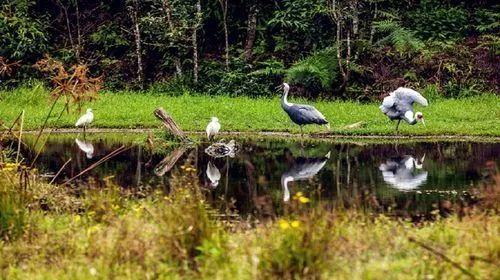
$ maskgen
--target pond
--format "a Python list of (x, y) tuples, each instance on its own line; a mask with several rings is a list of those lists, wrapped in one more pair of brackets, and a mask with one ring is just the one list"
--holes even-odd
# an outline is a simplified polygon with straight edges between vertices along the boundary
[[(267, 218), (280, 216), (286, 209), (286, 205), (298, 200), (314, 205), (320, 202), (336, 207), (355, 208), (415, 219), (430, 218), (437, 209), (443, 215), (450, 211), (453, 205), (467, 203), (473, 199), (472, 188), (488, 178), (488, 169), (497, 168), (499, 163), (500, 143), (429, 141), (407, 142), (395, 140), (385, 143), (358, 141), (308, 141), (304, 143), (287, 139), (236, 139), (238, 150), (233, 157), (212, 158), (205, 151), (210, 143), (203, 143), (186, 147), (174, 146), (164, 149), (152, 148), (143, 137), (139, 140), (118, 135), (111, 137), (104, 134), (87, 135), (86, 141), (79, 135), (58, 135), (50, 137), (35, 163), (39, 171), (50, 180), (61, 169), (60, 173), (55, 180), (59, 184), (73, 178), (70, 183), (74, 187), (81, 187), (91, 182), (105, 188), (108, 180), (124, 188), (143, 190), (158, 189), (169, 192), (172, 176), (182, 176), (188, 172), (194, 173), (209, 202), (217, 209), (243, 217)], [(31, 137), (25, 140), (22, 153), (28, 163), (32, 161), (37, 153), (30, 147)], [(78, 177), (74, 177), (123, 145), (124, 150)]]

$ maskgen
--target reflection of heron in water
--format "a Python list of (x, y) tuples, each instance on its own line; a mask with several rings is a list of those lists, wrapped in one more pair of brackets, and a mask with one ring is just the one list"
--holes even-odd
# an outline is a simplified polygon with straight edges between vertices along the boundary
[(207, 165), (206, 174), (208, 178), (210, 181), (210, 185), (213, 187), (217, 187), (219, 183), (221, 176), (221, 174), (218, 168), (210, 161), (209, 161)]
[(76, 138), (75, 141), (79, 149), (85, 153), (87, 158), (90, 159), (93, 157), (94, 153), (94, 147), (91, 142), (87, 141), (82, 141)]
[(428, 172), (424, 171), (416, 173), (415, 171), (422, 169), (424, 160), (425, 160), (425, 154), (419, 161), (418, 157), (417, 159), (412, 156), (407, 155), (403, 157), (398, 157), (390, 159), (383, 163), (379, 166), (379, 170), (382, 171), (383, 179), (386, 183), (399, 190), (404, 191), (408, 191), (413, 190), (417, 188), (426, 182), (428, 174)]
[(288, 183), (293, 181), (306, 180), (311, 178), (317, 174), (324, 166), (330, 157), (330, 151), (324, 157), (310, 158), (299, 157), (295, 159), (295, 162), (291, 168), (287, 171), (282, 174), (281, 178), (281, 182), (284, 192), (283, 199), (286, 203), (290, 198), (290, 193), (288, 187)]

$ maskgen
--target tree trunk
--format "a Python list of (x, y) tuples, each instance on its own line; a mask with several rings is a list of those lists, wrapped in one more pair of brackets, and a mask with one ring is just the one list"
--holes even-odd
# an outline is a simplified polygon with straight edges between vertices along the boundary
[(80, 54), (82, 50), (81, 37), (80, 18), (80, 14), (79, 9), (78, 0), (75, 0), (76, 16), (77, 35), (77, 51), (76, 58), (77, 56), (77, 61), (80, 62)]
[(227, 18), (228, 0), (219, 0), (219, 2), (221, 6), (223, 18), (223, 24), (225, 43), (225, 66), (227, 72), (229, 69), (229, 46), (228, 37)]
[(135, 52), (137, 61), (137, 77), (139, 85), (142, 89), (144, 80), (143, 75), (142, 54), (141, 45), (141, 41), (140, 28), (138, 20), (138, 0), (132, 0), (132, 6), (129, 6), (130, 15), (132, 20), (133, 26), (133, 30), (135, 41), (136, 48)]
[(201, 24), (201, 0), (198, 0), (196, 4), (196, 21), (193, 28), (192, 36), (193, 58), (193, 70), (194, 82), (198, 84), (198, 79), (199, 69), (198, 60), (197, 31), (199, 27)]
[(249, 12), (247, 26), (247, 34), (246, 43), (244, 49), (244, 58), (247, 63), (251, 61), (252, 60), (253, 52), (253, 46), (255, 41), (257, 25), (257, 15), (258, 11), (255, 3), (251, 5)]
[[(162, 5), (164, 10), (165, 10), (168, 28), (170, 33), (174, 34), (175, 32), (175, 26), (172, 17), (172, 8), (170, 3), (169, 0), (163, 0)], [(174, 66), (176, 70), (176, 75), (181, 76), (182, 76), (182, 66), (181, 61), (178, 54), (178, 48), (174, 46), (174, 50), (171, 54), (172, 58), (173, 56)], [(172, 39), (175, 41), (175, 38)]]
[(374, 8), (374, 13), (371, 27), (370, 34), (370, 40), (369, 38), (370, 46), (373, 42), (373, 40), (375, 32), (375, 28), (374, 23), (376, 20), (378, 16), (378, 7), (376, 2), (375, 1)]

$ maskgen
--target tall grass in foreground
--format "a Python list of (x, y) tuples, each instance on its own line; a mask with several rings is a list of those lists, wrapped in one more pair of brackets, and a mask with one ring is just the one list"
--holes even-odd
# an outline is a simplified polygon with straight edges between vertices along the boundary
[[(287, 215), (274, 220), (264, 221), (253, 226), (241, 217), (234, 218), (222, 217), (208, 206), (200, 189), (196, 175), (198, 171), (188, 164), (174, 172), (168, 193), (156, 190), (127, 190), (118, 188), (109, 177), (107, 188), (96, 188), (91, 182), (80, 188), (52, 185), (37, 181), (29, 189), (30, 202), (23, 217), (27, 226), (19, 228), (18, 237), (0, 242), (0, 278), (8, 279), (59, 278), (86, 279), (96, 278), (157, 279), (193, 278), (210, 279), (437, 279), (468, 279), (469, 276), (445, 259), (411, 241), (410, 237), (424, 243), (447, 257), (476, 278), (493, 279), (500, 277), (498, 266), (500, 259), (500, 218), (498, 214), (499, 176), (492, 171), (490, 179), (475, 192), (481, 199), (479, 208), (473, 207), (462, 217), (454, 215), (450, 218), (415, 225), (407, 221), (346, 210), (328, 209), (320, 205), (313, 208), (306, 197), (295, 197), (288, 207)], [(4, 169), (0, 171), (0, 181), (5, 188), (14, 188), (15, 181), (4, 180), (8, 174), (15, 175), (17, 171)], [(9, 195), (15, 198), (15, 193), (10, 191)]]

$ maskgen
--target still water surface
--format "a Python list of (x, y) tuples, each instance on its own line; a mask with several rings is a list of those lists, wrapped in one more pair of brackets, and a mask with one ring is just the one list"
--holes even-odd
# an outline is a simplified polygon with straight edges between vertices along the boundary
[[(85, 185), (90, 180), (104, 187), (107, 179), (125, 188), (169, 190), (172, 176), (181, 176), (187, 172), (194, 172), (209, 201), (217, 208), (224, 208), (240, 215), (262, 218), (279, 216), (287, 204), (292, 203), (298, 192), (311, 199), (312, 204), (320, 201), (347, 208), (353, 207), (411, 217), (427, 217), (433, 210), (440, 209), (443, 213), (449, 205), (470, 199), (470, 189), (487, 178), (488, 168), (499, 168), (500, 143), (450, 142), (399, 142), (381, 144), (358, 142), (345, 143), (325, 142), (303, 143), (286, 140), (260, 140), (236, 139), (239, 149), (233, 157), (214, 158), (205, 153), (209, 143), (186, 147), (173, 147), (157, 152), (151, 152), (147, 145), (139, 144), (129, 141), (122, 142), (102, 135), (89, 137), (85, 139), (66, 136), (51, 136), (37, 161), (37, 168), (48, 177), (56, 173), (68, 159), (72, 159), (55, 180), (61, 184), (123, 145), (129, 148), (71, 182), (74, 187)], [(22, 152), (28, 162), (36, 155), (27, 145)]]

